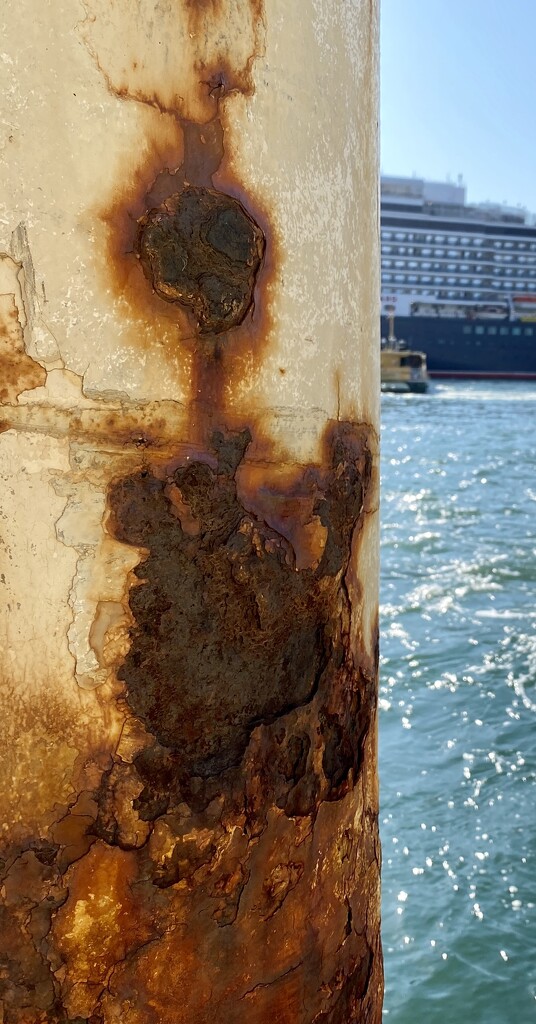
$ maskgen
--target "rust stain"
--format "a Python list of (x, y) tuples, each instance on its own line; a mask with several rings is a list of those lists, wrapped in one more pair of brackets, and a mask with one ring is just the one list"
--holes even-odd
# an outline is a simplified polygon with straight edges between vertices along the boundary
[(241, 324), (252, 304), (253, 289), (264, 251), (264, 239), (260, 230), (237, 201), (210, 189), (188, 186), (147, 214), (140, 222), (137, 247), (144, 272), (157, 294), (168, 302), (178, 302), (192, 310), (199, 335), (218, 335)]
[[(163, 113), (172, 113), (201, 124), (212, 119), (222, 90), (250, 95), (254, 88), (251, 68), (264, 49), (264, 0), (246, 0), (238, 5), (235, 0), (181, 0), (159, 5), (156, 19), (153, 0), (137, 0), (133, 11), (131, 0), (116, 0), (112, 6), (105, 0), (84, 0), (85, 18), (78, 26), (78, 31), (110, 93), (119, 99), (146, 104)], [(120, 48), (112, 43), (121, 34)]]
[[(254, 487), (245, 507), (235, 478), (247, 461), (249, 432), (215, 432), (206, 451), (154, 459), (142, 449), (137, 468), (110, 482), (108, 530), (122, 542), (148, 551), (130, 588), (131, 636), (115, 696), (129, 726), (117, 752), (79, 770), (76, 801), (50, 829), (47, 840), (13, 853), (6, 864), (5, 882), (17, 908), (18, 932), (11, 921), (4, 990), (6, 1024), (61, 1024), (65, 1021), (183, 1024), (216, 1007), (226, 1022), (240, 1024), (244, 1009), (257, 1020), (348, 1022), (372, 999), (366, 981), (380, 964), (374, 937), (352, 931), (363, 908), (348, 909), (358, 865), (354, 840), (339, 841), (341, 818), (350, 837), (355, 813), (352, 794), (364, 771), (363, 747), (374, 726), (375, 681), (350, 651), (350, 607), (344, 584), (350, 552), (362, 527), (371, 479), (371, 439), (366, 428), (334, 423), (326, 431), (323, 463), (296, 469), (281, 512), (281, 490), (260, 492), (256, 511)], [(297, 570), (295, 549), (305, 551), (308, 520), (318, 523), (327, 539), (311, 563)], [(369, 819), (359, 842), (367, 871), (377, 856), (375, 819)], [(316, 935), (334, 935), (334, 949), (321, 954)], [(30, 864), (37, 877), (35, 892), (19, 874)], [(163, 963), (175, 964), (173, 976), (164, 980)], [(318, 885), (315, 866), (320, 860), (323, 883)], [(341, 807), (334, 819), (323, 808)], [(28, 910), (36, 922), (28, 932)]]
[[(276, 718), (312, 698), (333, 652), (333, 638), (339, 614), (335, 599), (339, 575), (348, 560), (353, 529), (361, 510), (365, 483), (351, 462), (352, 455), (338, 437), (333, 443), (330, 466), (311, 511), (327, 531), (327, 540), (317, 569), (296, 571), (295, 550), (286, 538), (239, 504), (234, 478), (250, 440), (247, 430), (233, 437), (216, 433), (211, 444), (215, 467), (194, 460), (165, 477), (161, 467), (156, 473), (148, 467), (112, 485), (109, 498), (112, 515), (108, 525), (117, 540), (150, 550), (149, 556), (135, 572), (142, 584), (132, 589), (129, 603), (136, 622), (129, 653), (119, 676), (126, 681), (129, 705), (164, 746), (175, 752), (177, 774), (212, 776), (239, 762), (254, 726)], [(170, 486), (180, 497), (180, 504), (170, 502)], [(339, 724), (331, 729), (336, 743)]]
[[(190, 390), (190, 441), (206, 445), (212, 429), (222, 423), (241, 428), (227, 399), (245, 371), (261, 365), (272, 327), (270, 296), (277, 275), (278, 242), (270, 211), (254, 196), (246, 194), (238, 173), (233, 171), (232, 140), (224, 130), (222, 100), (232, 93), (251, 95), (254, 90), (252, 70), (264, 49), (264, 9), (262, 0), (251, 0), (240, 7), (233, 0), (183, 1), (173, 11), (161, 12), (160, 32), (164, 30), (168, 18), (177, 19), (188, 36), (192, 67), (187, 76), (186, 90), (170, 104), (159, 101), (160, 117), (155, 123), (153, 92), (140, 90), (141, 78), (134, 76), (130, 87), (124, 69), (115, 77), (101, 65), (91, 40), (106, 21), (100, 0), (86, 2), (87, 18), (80, 30), (113, 95), (144, 104), (147, 114), (144, 146), (134, 167), (131, 158), (116, 175), (111, 197), (91, 213), (87, 220), (100, 247), (101, 228), (105, 235), (106, 261), (99, 260), (103, 282), (131, 325), (127, 337), (134, 347), (166, 360)], [(208, 231), (218, 233), (217, 224), (227, 218), (227, 240), (223, 247), (200, 245), (190, 249), (181, 287), (176, 288), (180, 246), (174, 238), (174, 256), (170, 252), (170, 242), (187, 205), (197, 196), (199, 216), (191, 218), (197, 238), (204, 239), (203, 220)], [(243, 263), (237, 248), (239, 227), (249, 226), (251, 252)], [(191, 114), (200, 102), (209, 105), (204, 113)], [(163, 279), (163, 260), (175, 287)], [(235, 23), (241, 29), (231, 45), (232, 27)], [(167, 242), (157, 229), (167, 224)], [(153, 72), (156, 81), (161, 73), (156, 64)], [(142, 2), (141, 20), (148, 15)], [(111, 20), (118, 16), (120, 1)]]
[[(103, 285), (110, 289), (119, 306), (120, 311), (136, 320), (146, 330), (137, 333), (142, 342), (153, 336), (173, 334), (177, 339), (180, 331), (188, 335), (189, 327), (186, 315), (164, 303), (147, 285), (139, 264), (136, 246), (139, 221), (153, 204), (162, 201), (158, 191), (163, 179), (168, 182), (169, 194), (178, 187), (175, 176), (182, 164), (184, 152), (182, 130), (175, 117), (168, 115), (163, 117), (157, 133), (147, 134), (141, 156), (136, 160), (129, 160), (129, 166), (119, 174), (107, 204), (90, 212), (84, 220), (88, 228), (94, 231), (94, 225), (102, 225), (103, 239), (98, 233), (95, 244), (104, 245), (104, 253), (99, 252)], [(152, 189), (158, 190), (153, 202)]]
[[(190, 401), (188, 441), (205, 446), (213, 429), (223, 422), (240, 429), (241, 424), (228, 400), (244, 375), (261, 366), (273, 327), (271, 296), (277, 280), (279, 243), (270, 213), (257, 198), (247, 195), (236, 176), (226, 169), (225, 192), (212, 185), (224, 155), (222, 125), (218, 116), (208, 124), (202, 126), (178, 120), (169, 123), (165, 147), (153, 140), (144, 161), (126, 173), (122, 184), (114, 188), (112, 201), (91, 214), (91, 223), (103, 226), (106, 257), (99, 270), (122, 315), (132, 323), (127, 337), (133, 346), (178, 369), (180, 383), (189, 382)], [(179, 197), (197, 194), (212, 198), (212, 203), (250, 227), (253, 249), (245, 264), (224, 254), (212, 262), (213, 273), (202, 274), (203, 264), (198, 265), (203, 287), (190, 290), (189, 306), (179, 301), (170, 301), (170, 291), (158, 277), (159, 254), (153, 249), (151, 257), (145, 244), (148, 226), (156, 224), (163, 210), (175, 210)], [(253, 412), (248, 418), (252, 427), (256, 418)]]
[(146, 908), (138, 904), (132, 887), (137, 877), (137, 865), (134, 855), (118, 848), (110, 849), (97, 841), (85, 856), (72, 866), (64, 878), (70, 896), (55, 915), (50, 940), (66, 967), (60, 974), (62, 981), (62, 1001), (69, 1017), (83, 1017), (91, 1015), (103, 991), (110, 969), (133, 949), (142, 945), (154, 936), (156, 921), (148, 917)]
[(253, 95), (255, 89), (252, 71), (254, 62), (260, 57), (263, 51), (262, 37), (264, 33), (264, 0), (249, 0), (248, 4), (253, 43), (251, 52), (240, 66), (227, 51), (225, 44), (221, 45), (214, 30), (214, 26), (228, 23), (230, 8), (229, 0), (184, 0), (185, 9), (187, 13), (189, 33), (193, 40), (208, 40), (213, 33), (216, 44), (211, 52), (200, 53), (193, 64), (201, 85), (206, 85), (210, 97), (218, 100), (230, 92), (239, 92), (247, 96)]
[(19, 319), (19, 313), (13, 295), (0, 295), (0, 403), (10, 404), (15, 402), (19, 395), (26, 391), (43, 385), (46, 378), (46, 373), (43, 367), (25, 352), (21, 325)]
[[(54, 429), (109, 449), (106, 529), (112, 539), (142, 552), (123, 605), (99, 606), (88, 637), (100, 663), (117, 662), (116, 680), (105, 695), (124, 722), (115, 751), (94, 740), (91, 755), (79, 758), (72, 775), (75, 794), (38, 839), (25, 839), (9, 850), (3, 871), (7, 940), (0, 941), (0, 989), (6, 1024), (202, 1024), (215, 1015), (226, 1024), (274, 1020), (284, 1024), (348, 1024), (352, 1020), (379, 1022), (381, 953), (364, 879), (378, 868), (376, 813), (363, 814), (361, 837), (353, 836), (355, 814), (375, 768), (367, 757), (375, 724), (377, 667), (352, 636), (352, 610), (347, 580), (372, 500), (375, 433), (365, 424), (333, 421), (326, 428), (317, 464), (278, 467), (276, 445), (261, 431), (255, 409), (241, 417), (231, 401), (246, 369), (261, 367), (272, 329), (271, 294), (278, 278), (279, 245), (272, 212), (243, 189), (223, 122), (221, 100), (236, 91), (251, 94), (253, 62), (262, 52), (264, 9), (260, 0), (245, 4), (256, 30), (247, 60), (232, 64), (221, 30), (239, 8), (229, 0), (185, 0), (162, 15), (194, 38), (190, 95), (180, 97), (175, 86), (146, 88), (147, 70), (138, 54), (105, 66), (96, 43), (109, 5), (88, 0), (84, 36), (112, 94), (151, 107), (139, 158), (118, 169), (110, 195), (89, 218), (107, 287), (131, 328), (129, 337), (141, 353), (156, 352), (161, 365), (178, 366), (191, 394), (183, 416), (159, 402), (144, 409), (72, 410), (54, 415)], [(111, 613), (128, 632), (128, 648), (108, 642), (105, 625)], [(35, 429), (49, 429), (48, 411), (35, 411)], [(110, 7), (112, 22), (127, 0)]]

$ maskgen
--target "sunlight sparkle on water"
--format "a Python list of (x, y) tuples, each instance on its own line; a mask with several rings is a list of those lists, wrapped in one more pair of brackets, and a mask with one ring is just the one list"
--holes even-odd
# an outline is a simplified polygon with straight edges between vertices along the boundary
[(382, 398), (382, 440), (383, 444), (380, 753), (383, 847), (390, 852), (383, 869), (383, 907), (386, 984), (385, 1015), (391, 1024), (443, 1024), (447, 1018), (467, 1024), (467, 991), (471, 992), (472, 1020), (487, 1024), (511, 1024), (514, 1005), (516, 1024), (533, 1024), (536, 987), (536, 963), (528, 952), (536, 947), (536, 913), (532, 896), (536, 874), (536, 611), (533, 604), (536, 575), (536, 447), (529, 424), (536, 415), (536, 386), (439, 384), (421, 400), (400, 404), (393, 395)]

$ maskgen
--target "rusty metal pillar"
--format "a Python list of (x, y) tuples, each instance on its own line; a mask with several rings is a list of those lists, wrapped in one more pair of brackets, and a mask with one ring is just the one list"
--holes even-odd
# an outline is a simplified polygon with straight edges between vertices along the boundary
[(343, 1024), (381, 1021), (376, 753), (377, 617), (378, 232), (377, 227), (377, 12), (374, 0), (130, 0), (19, 0), (4, 10), (1, 42), (0, 385), (1, 558), (0, 729), (1, 874), (0, 991), (3, 1024)]

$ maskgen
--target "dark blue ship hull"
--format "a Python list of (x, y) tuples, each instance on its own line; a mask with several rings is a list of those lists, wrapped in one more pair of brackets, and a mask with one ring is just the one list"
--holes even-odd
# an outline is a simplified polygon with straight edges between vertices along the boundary
[[(424, 352), (427, 357), (428, 371), (431, 377), (451, 377), (481, 379), (505, 379), (536, 380), (536, 322), (524, 322), (501, 319), (475, 319), (410, 316), (396, 316), (394, 326), (397, 339), (406, 342), (408, 347)], [(389, 327), (386, 317), (382, 317), (381, 326), (382, 338), (388, 337)]]

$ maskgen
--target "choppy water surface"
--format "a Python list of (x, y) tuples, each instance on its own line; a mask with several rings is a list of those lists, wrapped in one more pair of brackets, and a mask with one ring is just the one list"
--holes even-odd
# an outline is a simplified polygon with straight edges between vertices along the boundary
[(382, 396), (382, 625), (380, 755), (383, 857), (383, 935), (386, 977), (385, 1020), (392, 1024), (534, 1024), (536, 1011), (536, 384), (435, 384), (429, 396)]

